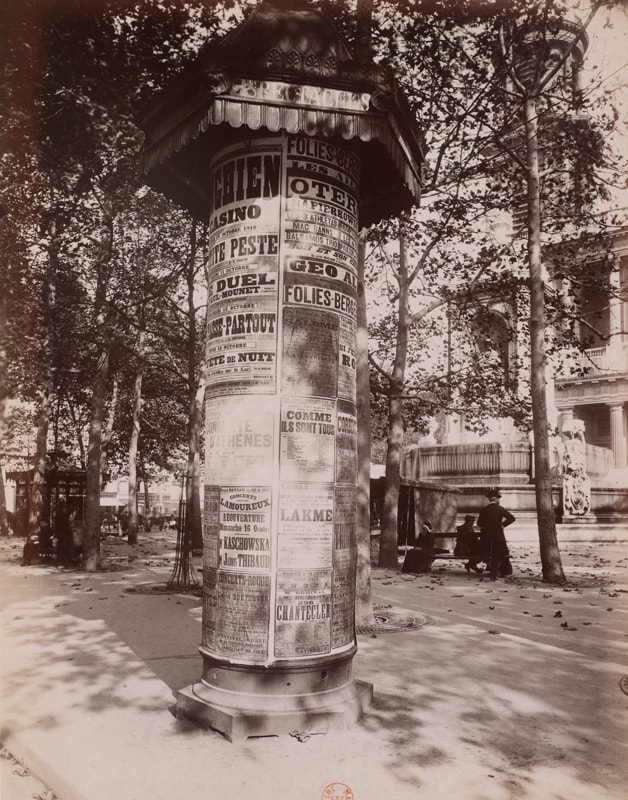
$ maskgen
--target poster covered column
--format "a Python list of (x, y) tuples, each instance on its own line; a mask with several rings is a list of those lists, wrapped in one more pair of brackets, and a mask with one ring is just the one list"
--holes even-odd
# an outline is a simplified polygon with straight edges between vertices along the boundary
[(226, 148), (214, 157), (211, 168), (210, 268), (206, 352), (207, 378), (204, 543), (204, 598), (202, 652), (212, 665), (203, 675), (208, 684), (218, 662), (265, 666), (309, 663), (355, 651), (354, 611), (356, 456), (355, 361), (358, 160), (349, 150), (327, 141), (303, 136), (283, 136)]
[(349, 725), (358, 718), (364, 688), (352, 679), (351, 661), (356, 648), (354, 621), (357, 437), (355, 382), (358, 159), (346, 148), (322, 139), (287, 135), (256, 139), (218, 152), (211, 163), (210, 259), (206, 349), (206, 442), (203, 573), (202, 680), (178, 693), (178, 711), (233, 736), (284, 732), (295, 726), (313, 731)]

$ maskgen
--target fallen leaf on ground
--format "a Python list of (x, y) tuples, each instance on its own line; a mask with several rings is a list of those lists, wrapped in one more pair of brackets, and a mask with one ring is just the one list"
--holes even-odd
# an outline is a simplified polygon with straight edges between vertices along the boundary
[(45, 790), (33, 796), (34, 800), (57, 800), (57, 797), (52, 790)]
[(29, 771), (26, 767), (20, 766), (19, 767), (13, 770), (12, 769), (12, 773), (20, 777), (26, 777), (30, 775)]

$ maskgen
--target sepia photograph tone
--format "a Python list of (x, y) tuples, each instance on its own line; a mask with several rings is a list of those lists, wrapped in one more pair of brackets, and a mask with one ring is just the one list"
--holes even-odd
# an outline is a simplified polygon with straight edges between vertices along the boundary
[(621, 0), (0, 0), (0, 552), (0, 797), (4, 800), (537, 800), (626, 800), (628, 777), (628, 2)]

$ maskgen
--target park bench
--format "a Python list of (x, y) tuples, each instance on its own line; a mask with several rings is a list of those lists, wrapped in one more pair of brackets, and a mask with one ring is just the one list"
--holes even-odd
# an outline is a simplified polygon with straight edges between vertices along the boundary
[(469, 556), (463, 555), (456, 555), (454, 551), (459, 538), (463, 540), (465, 537), (458, 537), (455, 533), (434, 533), (434, 559), (458, 559), (467, 560)]
[[(454, 552), (458, 538), (463, 539), (465, 537), (458, 537), (456, 533), (437, 532), (432, 534), (433, 543), (431, 545), (434, 551), (433, 556), (436, 559), (458, 559), (465, 560), (469, 557), (465, 555), (455, 555)], [(414, 546), (410, 545), (405, 545), (398, 548), (401, 555), (405, 555), (406, 552), (414, 548), (423, 546), (430, 547), (429, 541), (425, 546), (418, 542)]]
[[(454, 532), (433, 532), (429, 535), (421, 534), (415, 546), (405, 546), (398, 549), (402, 550), (404, 571), (413, 572), (424, 572), (429, 571), (428, 567), (434, 560), (457, 560), (466, 561), (470, 558), (464, 551), (460, 555), (455, 553), (457, 539), (464, 540), (465, 536), (459, 536)], [(408, 552), (414, 551), (414, 555), (407, 558)]]

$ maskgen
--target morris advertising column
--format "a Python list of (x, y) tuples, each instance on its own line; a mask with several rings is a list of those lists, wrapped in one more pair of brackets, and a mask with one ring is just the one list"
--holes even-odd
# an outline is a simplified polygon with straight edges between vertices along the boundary
[[(315, 11), (290, 12), (261, 4), (220, 51), (223, 70), (218, 70), (214, 50), (194, 69), (156, 103), (146, 123), (145, 167), (151, 184), (209, 222), (210, 239), (206, 353), (206, 407), (202, 653), (204, 665), (201, 680), (177, 693), (177, 713), (223, 732), (228, 738), (285, 733), (295, 729), (315, 732), (353, 724), (371, 690), (352, 679), (352, 659), (356, 649), (354, 618), (357, 438), (355, 372), (358, 226), (407, 207), (418, 198), (419, 142), (388, 83), (349, 85), (350, 62), (328, 18)], [(254, 80), (242, 53), (253, 54), (264, 80)], [(397, 195), (382, 202), (381, 180)], [(389, 99), (378, 112), (374, 99), (378, 94)], [(200, 77), (213, 91), (198, 89)]]
[[(204, 522), (204, 602), (202, 647), (205, 665), (202, 682), (180, 696), (179, 703), (187, 714), (194, 696), (213, 704), (252, 706), (276, 717), (280, 707), (292, 717), (290, 725), (328, 725), (330, 715), (356, 715), (358, 701), (349, 663), (355, 649), (354, 608), (356, 473), (355, 364), (358, 159), (344, 148), (317, 138), (281, 136), (223, 149), (212, 159), (210, 182), (213, 206), (210, 222), (210, 263), (207, 331), (206, 448)], [(321, 692), (321, 700), (304, 718), (299, 706), (303, 693)], [(242, 672), (224, 661), (247, 664), (247, 690), (242, 685)], [(272, 720), (264, 719), (261, 732), (267, 731)]]

